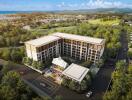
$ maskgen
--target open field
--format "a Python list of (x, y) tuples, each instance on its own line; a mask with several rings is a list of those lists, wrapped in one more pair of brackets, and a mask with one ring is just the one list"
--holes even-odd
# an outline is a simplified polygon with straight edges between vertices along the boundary
[(0, 21), (0, 27), (4, 25), (8, 25), (6, 24), (8, 23)]
[(66, 27), (59, 27), (48, 29), (43, 29), (39, 28), (33, 29), (31, 30), (32, 34), (45, 35), (47, 35), (54, 32), (58, 32), (62, 30), (69, 30), (75, 27), (76, 26), (70, 26)]
[(117, 25), (121, 22), (120, 21), (119, 19), (112, 20), (104, 21), (100, 19), (92, 19), (88, 21), (90, 24), (94, 24), (107, 25)]

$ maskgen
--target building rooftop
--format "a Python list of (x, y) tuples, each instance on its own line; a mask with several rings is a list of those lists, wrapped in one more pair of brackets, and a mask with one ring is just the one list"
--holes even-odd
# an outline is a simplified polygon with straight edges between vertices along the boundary
[(95, 38), (86, 36), (77, 35), (73, 34), (61, 33), (57, 32), (57, 33), (52, 34), (55, 36), (56, 36), (67, 39), (76, 40), (85, 42), (89, 43), (98, 44), (102, 44), (104, 41), (104, 39)]
[(67, 67), (68, 63), (64, 61), (61, 57), (57, 57), (59, 58), (54, 58), (52, 62), (52, 63), (61, 67), (65, 69)]
[(66, 76), (79, 82), (81, 82), (86, 75), (88, 73), (89, 69), (73, 63), (71, 65), (62, 72), (62, 74)]
[(57, 40), (61, 38), (69, 39), (74, 40), (85, 42), (95, 44), (102, 44), (104, 41), (104, 39), (94, 38), (86, 36), (82, 36), (73, 34), (61, 33), (58, 32), (51, 35), (45, 36), (44, 36), (40, 38), (32, 40), (25, 42), (25, 43), (33, 45), (37, 47), (40, 46), (44, 45)]
[(56, 36), (49, 35), (47, 36), (46, 36), (36, 39), (25, 42), (25, 43), (33, 45), (37, 47), (40, 46), (44, 45), (57, 40), (60, 39), (60, 38)]

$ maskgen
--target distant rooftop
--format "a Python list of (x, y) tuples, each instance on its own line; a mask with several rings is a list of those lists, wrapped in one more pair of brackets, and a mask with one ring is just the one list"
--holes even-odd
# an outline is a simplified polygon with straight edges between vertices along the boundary
[(36, 39), (28, 41), (25, 43), (30, 44), (36, 46), (36, 47), (44, 45), (57, 40), (60, 39), (60, 38), (56, 36), (49, 35), (47, 36), (46, 36)]
[(70, 66), (63, 71), (63, 75), (64, 75), (79, 82), (81, 82), (86, 75), (88, 73), (89, 69), (79, 65), (72, 63)]
[(61, 33), (57, 32), (57, 33), (52, 34), (55, 36), (57, 36), (63, 38), (74, 40), (82, 41), (85, 42), (89, 43), (100, 44), (104, 42), (104, 39), (95, 38), (86, 36), (77, 35), (73, 34)]

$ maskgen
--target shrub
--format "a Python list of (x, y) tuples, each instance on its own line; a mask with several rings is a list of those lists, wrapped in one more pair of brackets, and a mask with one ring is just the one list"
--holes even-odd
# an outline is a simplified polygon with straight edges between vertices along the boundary
[(91, 63), (90, 61), (86, 61), (82, 63), (81, 66), (88, 67), (92, 64)]
[(62, 85), (67, 86), (69, 86), (70, 79), (67, 78), (63, 78)]
[(42, 61), (38, 61), (37, 64), (37, 69), (40, 69), (44, 67), (44, 63), (43, 65)]
[(74, 81), (70, 81), (69, 84), (69, 88), (73, 90), (76, 90), (76, 82)]
[(25, 64), (26, 64), (27, 60), (27, 57), (23, 57), (22, 63)]
[(32, 67), (36, 68), (37, 70), (38, 62), (37, 61), (33, 61), (32, 63)]
[(81, 92), (85, 91), (88, 87), (89, 86), (91, 85), (91, 78), (88, 73), (84, 79), (83, 79), (81, 83), (79, 83), (73, 80), (66, 78), (68, 77), (63, 76), (63, 78), (62, 85), (63, 85), (71, 89), (72, 90), (74, 90), (80, 93)]
[(29, 58), (27, 58), (27, 62), (25, 62), (29, 65), (32, 65), (33, 60)]
[(82, 80), (81, 85), (80, 83), (81, 91), (87, 90), (86, 89), (88, 88), (87, 81), (86, 80)]

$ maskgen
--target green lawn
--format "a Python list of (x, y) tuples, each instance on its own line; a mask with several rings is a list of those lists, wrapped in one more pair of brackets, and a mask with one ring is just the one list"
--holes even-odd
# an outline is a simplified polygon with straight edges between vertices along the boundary
[(0, 21), (0, 26), (7, 25), (8, 25), (8, 22), (4, 21)]
[(119, 19), (112, 20), (106, 21), (104, 21), (100, 19), (94, 19), (87, 21), (91, 24), (95, 24), (106, 25), (118, 25), (120, 21)]
[(31, 30), (32, 34), (38, 34), (43, 35), (47, 35), (56, 31), (58, 31), (58, 32), (62, 30), (69, 30), (75, 27), (76, 26), (71, 26), (67, 27), (60, 27), (48, 29), (43, 29), (39, 28), (33, 29)]

